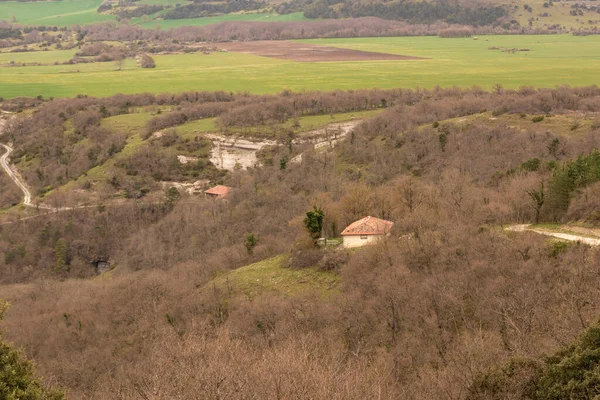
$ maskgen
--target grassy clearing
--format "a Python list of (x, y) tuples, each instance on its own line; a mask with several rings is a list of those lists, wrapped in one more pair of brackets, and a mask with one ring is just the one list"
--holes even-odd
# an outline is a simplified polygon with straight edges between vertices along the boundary
[(203, 133), (219, 131), (216, 125), (216, 118), (201, 119), (203, 120), (192, 121), (182, 125), (175, 127), (177, 134), (184, 139), (192, 138), (198, 135), (196, 134)]
[(295, 121), (290, 120), (283, 124), (282, 127), (291, 128), (297, 133), (311, 130), (323, 127), (329, 124), (348, 121), (355, 119), (365, 119), (377, 115), (385, 109), (380, 109), (376, 110), (373, 110), (357, 112), (339, 113), (340, 114), (322, 115), (300, 117), (297, 121), (299, 126), (294, 127)]
[(103, 119), (101, 123), (102, 127), (103, 127), (115, 132), (125, 133), (129, 136), (136, 135), (140, 135), (143, 133), (146, 123), (154, 116), (149, 112), (138, 112), (140, 113), (127, 114), (115, 116)]
[(228, 134), (253, 136), (254, 137), (276, 137), (282, 135), (287, 136), (287, 132), (292, 132), (298, 134), (325, 127), (332, 124), (348, 121), (355, 119), (365, 119), (373, 116), (383, 111), (385, 109), (378, 109), (376, 110), (331, 114), (304, 116), (297, 119), (290, 119), (283, 123), (251, 127), (228, 127), (225, 133)]
[[(455, 86), (467, 87), (477, 85), (489, 89), (496, 83), (512, 88), (528, 85), (539, 87), (550, 87), (562, 84), (577, 85), (598, 84), (597, 66), (600, 61), (600, 36), (577, 37), (562, 35), (540, 36), (500, 36), (480, 37), (478, 41), (470, 39), (442, 39), (433, 37), (373, 38), (313, 40), (307, 42), (347, 48), (428, 57), (432, 58), (427, 60), (302, 63), (244, 54), (227, 53), (174, 55), (156, 56), (157, 69), (139, 70), (133, 60), (128, 60), (122, 71), (117, 71), (114, 63), (6, 68), (0, 68), (0, 93), (6, 98), (21, 96), (38, 96), (71, 97), (81, 93), (98, 96), (108, 96), (116, 93), (165, 92), (178, 92), (188, 90), (210, 90), (245, 91), (256, 93), (275, 93), (285, 89), (300, 90), (323, 90), (373, 88)], [(488, 46), (527, 47), (532, 51), (512, 54), (489, 50)]]
[(139, 134), (135, 134), (128, 138), (125, 147), (118, 153), (102, 164), (88, 170), (86, 176), (81, 176), (77, 179), (68, 183), (60, 188), (63, 190), (68, 190), (74, 188), (74, 185), (82, 183), (86, 181), (104, 182), (110, 179), (115, 168), (116, 163), (137, 152), (144, 143), (144, 141)]
[(255, 297), (264, 293), (269, 292), (285, 295), (295, 295), (310, 291), (317, 291), (325, 295), (336, 287), (339, 281), (339, 277), (336, 273), (319, 271), (313, 268), (308, 268), (297, 270), (284, 267), (288, 258), (287, 254), (264, 260), (227, 273), (214, 279), (207, 287), (213, 287), (213, 285), (222, 290), (240, 292), (250, 297)]
[(439, 121), (440, 124), (466, 125), (477, 122), (484, 123), (489, 126), (506, 127), (515, 129), (519, 129), (525, 132), (535, 131), (536, 129), (549, 132), (562, 136), (570, 136), (575, 137), (585, 135), (600, 124), (600, 120), (597, 116), (588, 114), (584, 115), (580, 114), (559, 114), (545, 115), (543, 120), (539, 122), (533, 122), (533, 118), (541, 116), (524, 114), (511, 114), (493, 115), (490, 111), (485, 113)]
[(97, 9), (103, 0), (62, 0), (60, 1), (13, 2), (0, 2), (0, 20), (13, 21), (13, 16), (18, 24), (33, 25), (60, 26), (69, 26), (74, 24), (78, 24), (82, 25), (109, 20), (115, 20), (114, 15), (98, 14)]

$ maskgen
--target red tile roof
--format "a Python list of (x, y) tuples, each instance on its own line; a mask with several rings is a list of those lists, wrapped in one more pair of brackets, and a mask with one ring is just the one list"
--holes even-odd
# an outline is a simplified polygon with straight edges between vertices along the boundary
[(206, 194), (222, 197), (226, 196), (230, 191), (231, 187), (220, 185), (218, 185), (205, 191)]
[(388, 221), (370, 216), (368, 216), (349, 225), (342, 233), (342, 235), (384, 235), (389, 233), (394, 223), (390, 221)]

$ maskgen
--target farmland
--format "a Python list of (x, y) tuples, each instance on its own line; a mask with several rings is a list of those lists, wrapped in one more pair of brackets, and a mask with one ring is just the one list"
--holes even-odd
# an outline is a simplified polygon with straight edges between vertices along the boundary
[(20, 24), (33, 25), (60, 26), (68, 26), (74, 24), (87, 24), (109, 20), (114, 20), (114, 16), (106, 15), (97, 13), (97, 9), (103, 0), (65, 0), (63, 1), (31, 2), (4, 2), (0, 4), (0, 20), (13, 21)]
[[(76, 24), (84, 25), (107, 21), (116, 21), (115, 15), (108, 13), (98, 13), (97, 9), (102, 4), (102, 0), (65, 0), (63, 1), (14, 2), (0, 2), (0, 20), (8, 21), (26, 25), (63, 26), (67, 27)], [(234, 13), (216, 16), (172, 20), (152, 19), (160, 17), (159, 13), (148, 18), (133, 18), (131, 23), (140, 25), (145, 28), (155, 28), (168, 29), (183, 26), (203, 26), (223, 22), (256, 21), (266, 22), (275, 21), (293, 21), (306, 20), (301, 12), (282, 15), (266, 12), (250, 12), (248, 13)], [(139, 4), (158, 5), (169, 5), (184, 4), (186, 1), (154, 0), (144, 0)]]
[[(140, 70), (132, 59), (126, 62), (122, 71), (117, 71), (114, 63), (96, 63), (80, 65), (55, 65), (0, 68), (0, 95), (6, 98), (21, 96), (69, 97), (82, 93), (94, 96), (105, 96), (117, 93), (151, 92), (156, 93), (202, 90), (248, 91), (254, 93), (276, 93), (285, 89), (298, 90), (325, 90), (371, 88), (455, 86), (467, 87), (475, 84), (487, 89), (498, 83), (510, 88), (523, 86), (552, 87), (559, 85), (589, 85), (597, 83), (597, 66), (600, 59), (600, 40), (597, 36), (580, 37), (565, 35), (547, 35), (543, 36), (491, 36), (474, 39), (443, 39), (432, 37), (374, 38), (306, 40), (307, 43), (351, 49), (427, 58), (426, 60), (352, 61), (302, 63), (241, 53), (181, 54), (155, 56), (157, 69)], [(63, 60), (66, 53), (49, 51), (27, 54), (27, 62), (34, 62), (37, 54), (43, 63)], [(488, 49), (491, 47), (506, 48), (526, 48), (531, 51), (511, 53)], [(10, 62), (12, 56), (22, 62), (23, 55), (1, 54), (3, 62)]]
[(171, 20), (153, 20), (144, 22), (143, 18), (135, 18), (130, 22), (136, 23), (144, 28), (153, 29), (153, 28), (168, 29), (184, 26), (202, 26), (224, 22), (238, 22), (242, 21), (263, 22), (278, 22), (301, 21), (306, 19), (301, 12), (281, 15), (270, 13), (247, 13), (229, 14), (211, 17), (179, 19)]

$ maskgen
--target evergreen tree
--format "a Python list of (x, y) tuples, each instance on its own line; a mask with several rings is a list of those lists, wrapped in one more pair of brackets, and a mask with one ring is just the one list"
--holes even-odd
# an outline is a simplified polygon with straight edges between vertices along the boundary
[[(15, 350), (3, 341), (2, 335), (0, 333), (0, 399), (9, 400), (59, 400), (64, 399), (64, 394), (56, 390), (46, 388), (37, 380), (33, 376), (33, 364), (29, 361), (23, 358), (21, 352)], [(0, 321), (2, 320), (3, 314), (7, 308), (8, 304), (0, 302)]]

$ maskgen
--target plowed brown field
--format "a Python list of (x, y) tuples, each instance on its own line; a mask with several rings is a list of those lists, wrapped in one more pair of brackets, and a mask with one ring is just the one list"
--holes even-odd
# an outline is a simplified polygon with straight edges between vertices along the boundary
[(217, 46), (231, 52), (237, 52), (300, 62), (324, 62), (347, 61), (401, 60), (422, 60), (426, 58), (423, 58), (383, 53), (371, 52), (317, 45), (286, 41), (255, 41), (251, 42), (238, 42), (222, 43)]

